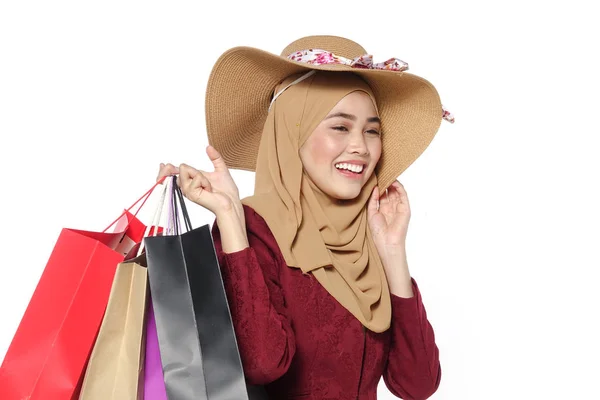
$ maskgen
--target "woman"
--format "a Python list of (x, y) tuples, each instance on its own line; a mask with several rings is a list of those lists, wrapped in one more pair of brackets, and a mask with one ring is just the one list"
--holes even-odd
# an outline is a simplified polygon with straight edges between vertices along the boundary
[[(209, 142), (207, 154), (214, 164), (214, 172), (199, 171), (187, 165), (161, 164), (159, 177), (176, 173), (183, 193), (190, 200), (212, 211), (216, 217), (213, 233), (247, 382), (265, 386), (272, 399), (374, 399), (381, 376), (392, 393), (404, 399), (426, 399), (437, 390), (441, 375), (437, 346), (416, 283), (408, 271), (405, 246), (410, 210), (404, 187), (394, 179), (419, 156), (435, 135), (444, 112), (434, 87), (422, 78), (402, 73), (406, 66), (401, 60), (390, 60), (379, 69), (366, 61), (362, 47), (342, 37), (312, 36), (293, 42), (280, 57), (255, 49), (237, 48), (225, 53), (215, 65), (208, 84), (206, 101)], [(256, 170), (255, 195), (242, 200), (227, 167)]]

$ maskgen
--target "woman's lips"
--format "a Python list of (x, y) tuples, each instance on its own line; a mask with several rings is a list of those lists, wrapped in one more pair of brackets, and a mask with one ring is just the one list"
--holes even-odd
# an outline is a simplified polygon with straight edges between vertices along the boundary
[(352, 172), (348, 170), (342, 169), (335, 169), (343, 176), (351, 179), (355, 179), (357, 180), (361, 179), (363, 174), (364, 170), (359, 173)]

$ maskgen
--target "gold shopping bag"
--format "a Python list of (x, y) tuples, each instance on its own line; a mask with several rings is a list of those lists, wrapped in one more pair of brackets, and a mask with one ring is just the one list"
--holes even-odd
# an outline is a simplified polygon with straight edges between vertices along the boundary
[(84, 400), (130, 400), (143, 398), (143, 377), (145, 330), (145, 319), (147, 303), (148, 285), (147, 271), (145, 261), (145, 253), (135, 259), (120, 263), (117, 268), (104, 318), (88, 363), (79, 399)]

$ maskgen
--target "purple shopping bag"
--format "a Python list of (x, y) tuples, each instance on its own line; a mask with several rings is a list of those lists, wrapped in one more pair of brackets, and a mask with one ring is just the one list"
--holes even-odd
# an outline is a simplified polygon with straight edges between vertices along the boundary
[[(148, 298), (146, 332), (146, 340), (144, 372), (144, 393), (143, 400), (168, 400), (164, 379), (155, 317), (154, 310), (152, 304), (152, 296), (150, 292)], [(166, 178), (168, 200), (166, 204), (168, 217), (166, 231), (169, 232), (174, 225), (173, 219), (172, 188), (173, 182), (172, 178)]]
[(157, 333), (156, 323), (151, 299), (148, 304), (148, 309), (146, 333), (145, 365), (144, 380), (144, 400), (168, 400), (166, 392)]

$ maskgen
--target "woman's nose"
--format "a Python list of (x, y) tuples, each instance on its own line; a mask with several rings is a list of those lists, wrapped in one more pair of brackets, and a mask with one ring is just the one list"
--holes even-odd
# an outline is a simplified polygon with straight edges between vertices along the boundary
[(352, 132), (349, 137), (348, 149), (350, 153), (363, 155), (368, 154), (368, 148), (364, 136), (361, 132)]

